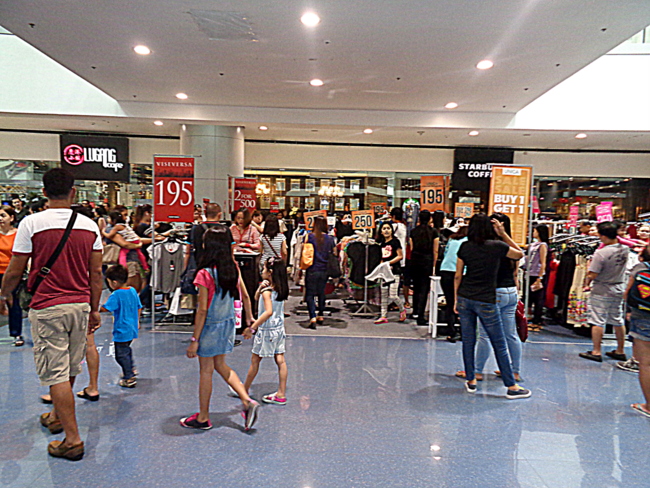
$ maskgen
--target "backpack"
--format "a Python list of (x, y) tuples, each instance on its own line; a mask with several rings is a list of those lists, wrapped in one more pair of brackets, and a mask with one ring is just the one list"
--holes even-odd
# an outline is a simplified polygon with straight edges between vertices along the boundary
[(643, 311), (650, 312), (650, 264), (645, 262), (645, 269), (637, 272), (634, 277), (634, 281), (629, 291), (627, 303), (630, 307)]

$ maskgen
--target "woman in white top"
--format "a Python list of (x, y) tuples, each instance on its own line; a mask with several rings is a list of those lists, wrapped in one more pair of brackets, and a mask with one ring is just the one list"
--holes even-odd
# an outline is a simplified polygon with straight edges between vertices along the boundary
[(263, 231), (260, 240), (262, 247), (262, 254), (260, 262), (260, 269), (263, 270), (265, 262), (272, 257), (277, 260), (282, 259), (286, 265), (288, 254), (285, 235), (280, 232), (279, 222), (276, 214), (268, 214), (264, 222)]

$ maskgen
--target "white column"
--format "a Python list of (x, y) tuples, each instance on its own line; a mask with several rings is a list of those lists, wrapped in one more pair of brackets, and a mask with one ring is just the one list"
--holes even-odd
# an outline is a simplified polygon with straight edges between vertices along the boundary
[(186, 125), (181, 131), (181, 154), (195, 156), (195, 202), (201, 204), (204, 198), (220, 204), (224, 213), (225, 218), (228, 214), (228, 177), (243, 177), (244, 165), (244, 139), (243, 128), (239, 127), (207, 125)]

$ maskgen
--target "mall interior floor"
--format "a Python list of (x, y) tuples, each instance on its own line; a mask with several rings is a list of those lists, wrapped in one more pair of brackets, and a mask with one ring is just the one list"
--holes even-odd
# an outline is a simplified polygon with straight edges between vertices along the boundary
[[(636, 375), (617, 370), (612, 362), (597, 364), (577, 358), (587, 346), (585, 339), (539, 334), (524, 347), (523, 376), (534, 397), (517, 401), (505, 400), (503, 383), (492, 375), (479, 385), (478, 394), (468, 394), (453, 373), (461, 367), (460, 345), (439, 341), (369, 338), (292, 336), (287, 340), (289, 375), (287, 406), (263, 406), (256, 429), (244, 433), (237, 400), (226, 396), (227, 388), (215, 375), (211, 417), (215, 427), (208, 432), (183, 429), (177, 420), (197, 410), (198, 363), (184, 357), (189, 335), (144, 331), (134, 345), (134, 356), (140, 375), (136, 389), (128, 390), (118, 387), (119, 369), (112, 356), (110, 318), (96, 335), (101, 357), (100, 383), (101, 399), (95, 403), (77, 400), (77, 416), (87, 452), (80, 463), (47, 457), (46, 443), (63, 436), (51, 436), (38, 422), (39, 414), (49, 409), (37, 401), (44, 389), (40, 387), (34, 369), (31, 347), (15, 348), (5, 341), (0, 346), (0, 422), (2, 445), (0, 452), (0, 485), (5, 486), (57, 487), (204, 486), (233, 487), (280, 486), (301, 488), (340, 487), (648, 487), (650, 478), (650, 421), (631, 410), (630, 403), (642, 400)], [(276, 369), (272, 361), (265, 361), (251, 394), (257, 398), (276, 389)], [(250, 341), (231, 353), (228, 361), (242, 377), (250, 362)], [(78, 378), (78, 390), (86, 385), (87, 373)]]

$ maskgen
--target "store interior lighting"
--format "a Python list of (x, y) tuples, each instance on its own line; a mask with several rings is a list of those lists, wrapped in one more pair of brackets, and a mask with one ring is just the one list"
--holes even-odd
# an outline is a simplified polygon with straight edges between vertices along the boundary
[(455, 109), (458, 107), (458, 103), (454, 102), (450, 102), (445, 105), (445, 108), (450, 110)]
[(310, 27), (314, 27), (319, 24), (321, 20), (320, 18), (316, 13), (312, 12), (307, 12), (301, 17), (301, 21), (305, 26)]
[(144, 45), (138, 45), (133, 48), (134, 52), (140, 55), (147, 55), (151, 54), (151, 49)]
[(258, 183), (255, 190), (257, 195), (266, 195), (270, 194), (271, 191), (269, 187), (264, 183)]
[(314, 87), (318, 87), (323, 86), (324, 82), (322, 80), (318, 79), (313, 79), (309, 82), (310, 84), (310, 85)]
[(476, 68), (480, 70), (486, 70), (491, 69), (494, 65), (493, 61), (487, 60), (483, 60), (478, 63), (477, 62)]
[(318, 193), (320, 196), (331, 197), (342, 197), (344, 193), (342, 189), (336, 186), (330, 186), (332, 185), (328, 186), (324, 186), (320, 188)]
[(177, 98), (181, 100), (185, 100), (188, 99), (188, 95), (182, 92), (175, 94), (176, 98)]

